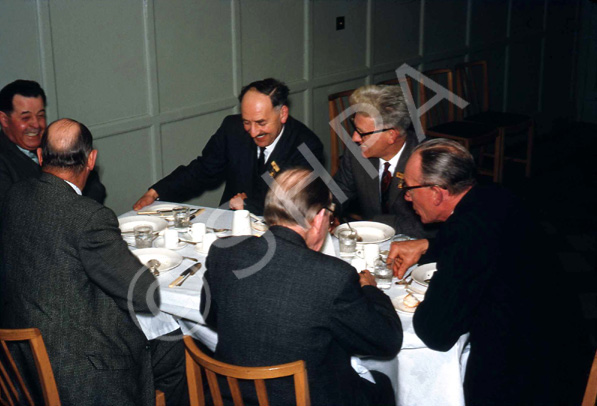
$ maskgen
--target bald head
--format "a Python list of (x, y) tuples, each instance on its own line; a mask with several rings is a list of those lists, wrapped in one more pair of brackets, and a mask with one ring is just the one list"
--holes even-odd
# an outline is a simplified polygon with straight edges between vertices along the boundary
[(85, 169), (89, 156), (93, 149), (92, 140), (92, 136), (88, 128), (83, 124), (71, 119), (61, 119), (54, 122), (48, 126), (42, 138), (41, 144), (42, 168), (47, 169), (54, 169), (70, 171), (74, 173), (80, 173)]

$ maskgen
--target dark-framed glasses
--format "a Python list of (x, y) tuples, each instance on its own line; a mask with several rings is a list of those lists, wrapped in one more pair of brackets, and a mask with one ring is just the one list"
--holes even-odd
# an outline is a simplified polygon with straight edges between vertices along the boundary
[(406, 193), (404, 194), (410, 194), (411, 191), (416, 189), (430, 187), (438, 187), (444, 189), (446, 188), (442, 186), (437, 184), (425, 184), (419, 185), (407, 186), (403, 179), (398, 184), (398, 189), (402, 190)]
[(349, 120), (354, 131), (362, 138), (369, 136), (373, 134), (384, 132), (393, 129), (391, 128), (386, 128), (372, 131), (368, 132), (360, 132), (356, 126), (355, 122), (354, 121), (354, 117), (351, 117)]

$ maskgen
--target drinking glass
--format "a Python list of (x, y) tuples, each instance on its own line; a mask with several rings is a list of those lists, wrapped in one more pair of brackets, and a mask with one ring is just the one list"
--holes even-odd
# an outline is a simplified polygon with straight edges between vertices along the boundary
[(190, 219), (189, 210), (187, 207), (177, 207), (172, 209), (174, 220), (174, 228), (183, 228), (188, 227), (190, 223)]
[(343, 230), (338, 233), (339, 245), (339, 252), (341, 257), (351, 257), (355, 255), (356, 248), (357, 236), (353, 231), (349, 230)]
[(392, 264), (386, 264), (380, 256), (375, 262), (375, 270), (374, 275), (377, 283), (377, 287), (381, 289), (389, 289), (391, 286), (393, 275), (393, 268)]
[(154, 238), (153, 232), (153, 228), (150, 226), (143, 225), (141, 226), (134, 227), (135, 245), (138, 248), (149, 248), (152, 246), (152, 242)]

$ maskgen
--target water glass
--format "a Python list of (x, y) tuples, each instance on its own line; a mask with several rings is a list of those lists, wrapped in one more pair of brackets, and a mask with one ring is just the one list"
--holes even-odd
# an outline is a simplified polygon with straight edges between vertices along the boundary
[(152, 247), (152, 242), (154, 238), (153, 228), (150, 226), (142, 225), (134, 228), (135, 244), (136, 248), (148, 248)]
[(375, 272), (374, 272), (376, 283), (377, 281), (377, 287), (381, 289), (389, 289), (391, 286), (393, 275), (393, 268), (392, 264), (387, 265), (383, 260), (384, 259), (379, 258), (375, 263)]
[(177, 207), (172, 209), (174, 220), (174, 228), (184, 228), (189, 226), (190, 222), (190, 218), (189, 209), (186, 207)]
[(338, 235), (339, 243), (339, 252), (341, 257), (351, 257), (355, 255), (357, 239), (357, 234), (350, 230), (341, 230)]

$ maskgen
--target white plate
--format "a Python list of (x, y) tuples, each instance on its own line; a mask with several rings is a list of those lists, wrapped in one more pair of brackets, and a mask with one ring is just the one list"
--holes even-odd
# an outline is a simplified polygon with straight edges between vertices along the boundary
[[(405, 297), (409, 295), (408, 294), (404, 294), (399, 296), (392, 299), (392, 303), (395, 309), (400, 313), (411, 315), (415, 313), (416, 307), (413, 308), (405, 306), (404, 301)], [(422, 298), (418, 297), (416, 296), (418, 295), (412, 295), (414, 296), (422, 302)]]
[(143, 225), (150, 226), (152, 227), (154, 232), (159, 232), (167, 228), (168, 222), (162, 218), (142, 215), (136, 215), (134, 216), (130, 216), (119, 219), (119, 227), (122, 232), (129, 232), (133, 231), (135, 227)]
[[(351, 227), (353, 228), (362, 239), (362, 243), (380, 243), (390, 239), (395, 235), (395, 229), (383, 223), (367, 221), (359, 221), (357, 222), (350, 222)], [(340, 231), (349, 229), (348, 224), (342, 224), (335, 229), (334, 236), (338, 237)]]
[(173, 251), (167, 249), (161, 248), (145, 248), (143, 249), (138, 249), (131, 252), (138, 257), (143, 264), (147, 265), (148, 261), (152, 259), (156, 259), (160, 262), (160, 266), (157, 268), (159, 272), (163, 272), (171, 270), (181, 264), (183, 258), (181, 255)]
[[(164, 245), (164, 236), (160, 236), (155, 239), (153, 243), (154, 247), (159, 248), (166, 248)], [(179, 250), (187, 246), (187, 243), (183, 241), (179, 241), (176, 247), (174, 248), (169, 248), (167, 249), (175, 250)]]
[(425, 281), (432, 278), (437, 269), (436, 263), (431, 263), (427, 264), (421, 265), (414, 269), (411, 275), (414, 283), (411, 283), (411, 288), (415, 291), (421, 293), (425, 293), (429, 284)]

